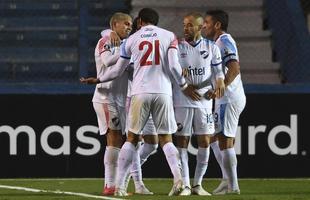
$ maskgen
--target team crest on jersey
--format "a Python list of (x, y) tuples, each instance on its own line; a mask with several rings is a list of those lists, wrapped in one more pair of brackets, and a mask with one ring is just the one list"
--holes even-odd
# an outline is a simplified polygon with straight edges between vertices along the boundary
[(104, 47), (105, 50), (110, 50), (111, 48), (111, 46), (109, 44), (105, 44)]
[(115, 117), (113, 118), (112, 119), (112, 123), (116, 126), (118, 126), (120, 122), (119, 118)]
[(204, 60), (205, 59), (209, 56), (209, 55), (208, 51), (202, 50), (204, 51), (200, 51), (200, 53)]

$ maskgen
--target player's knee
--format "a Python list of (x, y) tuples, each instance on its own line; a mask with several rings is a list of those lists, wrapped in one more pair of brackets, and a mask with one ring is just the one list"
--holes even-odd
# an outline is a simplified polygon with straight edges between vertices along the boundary
[(187, 148), (188, 146), (189, 141), (190, 137), (188, 136), (176, 136), (176, 146), (180, 148)]

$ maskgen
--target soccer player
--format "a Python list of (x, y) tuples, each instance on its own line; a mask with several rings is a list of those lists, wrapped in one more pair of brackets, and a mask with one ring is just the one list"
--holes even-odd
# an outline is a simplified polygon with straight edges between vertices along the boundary
[[(183, 170), (182, 172), (185, 188), (180, 195), (184, 195), (185, 196), (193, 194), (200, 195), (212, 195), (202, 188), (202, 180), (208, 166), (209, 154), (209, 138), (214, 132), (214, 126), (212, 110), (212, 99), (206, 99), (204, 98), (199, 101), (194, 101), (186, 97), (179, 88), (173, 88), (173, 99), (175, 110), (176, 121), (178, 124), (178, 130), (175, 135), (176, 137), (176, 145), (179, 151)], [(213, 41), (201, 37), (201, 31), (203, 23), (203, 16), (198, 13), (194, 12), (186, 15), (183, 20), (184, 33), (185, 41), (184, 39), (178, 44), (179, 52), (179, 59), (180, 63), (187, 75), (187, 82), (197, 86), (202, 84), (205, 80), (211, 82), (212, 72), (216, 78), (216, 86), (215, 91), (221, 96), (224, 92), (225, 87), (224, 82), (224, 75), (222, 69), (222, 61), (220, 51)], [(187, 148), (192, 132), (197, 136), (198, 148), (197, 160), (192, 190), (190, 183)], [(202, 95), (206, 93), (210, 90), (212, 91), (212, 86), (211, 85), (199, 89), (198, 92)]]
[[(142, 131), (143, 141), (141, 147), (137, 150), (139, 150), (139, 157), (133, 159), (131, 169), (126, 176), (125, 188), (126, 190), (131, 177), (133, 177), (135, 188), (135, 193), (139, 194), (143, 194), (152, 195), (153, 193), (148, 190), (144, 185), (142, 179), (141, 165), (146, 162), (149, 156), (156, 153), (158, 145), (158, 139), (155, 127), (151, 115), (149, 119), (146, 123)], [(129, 76), (128, 87), (126, 105), (126, 122), (128, 122), (128, 118), (127, 116), (130, 104), (131, 98), (131, 80), (132, 72)], [(116, 33), (110, 30), (105, 30), (110, 32), (110, 37), (112, 45), (118, 46), (121, 42), (120, 38)], [(133, 21), (131, 35), (141, 28), (137, 24), (137, 17)], [(130, 69), (127, 71), (132, 71), (133, 67), (133, 62), (126, 68)], [(126, 132), (128, 132), (128, 123), (126, 123)]]
[[(236, 43), (230, 34), (226, 33), (228, 25), (228, 15), (225, 11), (219, 10), (211, 10), (206, 13), (203, 27), (203, 31), (206, 37), (215, 41), (220, 48), (225, 72), (225, 80), (224, 80), (226, 87), (225, 93), (223, 97), (215, 100), (215, 111), (214, 116), (218, 141), (210, 145), (215, 153), (216, 158), (222, 170), (223, 177), (228, 179), (227, 180), (223, 179), (219, 187), (214, 190), (212, 194), (226, 194), (230, 193), (235, 194), (240, 194), (237, 176), (237, 159), (234, 147), (234, 142), (238, 125), (239, 117), (244, 108), (246, 103), (246, 99), (241, 78), (238, 52)], [(220, 150), (219, 154), (218, 146)]]
[(180, 160), (178, 151), (172, 142), (171, 134), (177, 130), (173, 109), (172, 100), (172, 92), (170, 74), (174, 77), (177, 83), (184, 93), (194, 100), (199, 100), (200, 96), (191, 85), (188, 85), (182, 75), (182, 68), (178, 62), (177, 51), (177, 47), (178, 41), (173, 33), (153, 25), (157, 24), (159, 16), (155, 10), (148, 8), (143, 8), (138, 15), (138, 22), (141, 26), (141, 29), (129, 37), (127, 41), (121, 45), (121, 56), (117, 63), (105, 73), (97, 79), (90, 78), (86, 79), (81, 79), (82, 82), (88, 83), (109, 81), (116, 77), (120, 76), (125, 70), (124, 66), (128, 65), (132, 56), (134, 63), (134, 67), (131, 96), (132, 95), (129, 113), (129, 128), (127, 140), (122, 147), (119, 157), (117, 179), (117, 188), (116, 195), (123, 196), (126, 194), (124, 190), (124, 174), (129, 168), (133, 158), (137, 153), (137, 146), (139, 139), (139, 134), (151, 114), (158, 134), (160, 144), (164, 152), (174, 178), (174, 186), (168, 195), (178, 195), (183, 189), (183, 184), (180, 165)]
[[(124, 97), (123, 93), (126, 93), (127, 88), (121, 88), (115, 83), (119, 82), (121, 83), (128, 80), (127, 74), (125, 74), (116, 80), (104, 83), (97, 84), (92, 100), (94, 109), (96, 113), (98, 122), (99, 130), (101, 135), (106, 135), (107, 140), (107, 144), (104, 156), (104, 172), (105, 182), (103, 190), (103, 195), (114, 195), (115, 189), (115, 180), (117, 164), (117, 161), (120, 149), (123, 143), (123, 131), (125, 123), (124, 108)], [(95, 50), (95, 57), (97, 76), (103, 73), (111, 63), (115, 63), (119, 57), (119, 48), (111, 46), (109, 36), (109, 34), (102, 33), (102, 35), (97, 44)], [(110, 20), (110, 28), (122, 39), (127, 38), (131, 30), (132, 19), (128, 14), (120, 13), (115, 13)]]

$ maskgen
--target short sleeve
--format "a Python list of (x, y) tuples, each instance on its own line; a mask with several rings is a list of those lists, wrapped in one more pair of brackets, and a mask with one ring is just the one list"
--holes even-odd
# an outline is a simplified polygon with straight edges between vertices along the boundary
[(223, 38), (221, 38), (219, 43), (218, 44), (219, 47), (221, 51), (222, 60), (223, 60), (225, 64), (230, 61), (233, 60), (239, 61), (238, 58), (237, 53), (237, 49), (235, 45), (232, 41), (225, 37)]
[(127, 39), (125, 39), (121, 45), (120, 50), (120, 57), (127, 59), (130, 59), (131, 58), (130, 43), (129, 45), (130, 41)]
[(105, 36), (101, 38), (98, 43), (99, 43), (98, 46), (99, 54), (101, 54), (106, 51), (111, 51), (111, 45), (109, 41), (110, 41), (109, 38), (109, 36)]
[(178, 40), (175, 34), (173, 34), (173, 38), (169, 46), (169, 48), (173, 48), (177, 49), (178, 44)]

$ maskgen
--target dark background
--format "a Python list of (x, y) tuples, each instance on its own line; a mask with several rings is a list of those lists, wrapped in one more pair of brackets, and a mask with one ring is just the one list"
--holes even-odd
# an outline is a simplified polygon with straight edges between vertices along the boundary
[[(94, 133), (87, 133), (88, 136), (94, 137), (101, 141), (101, 149), (97, 154), (90, 156), (81, 156), (75, 152), (76, 147), (91, 148), (91, 146), (78, 141), (75, 135), (78, 128), (85, 125), (97, 125), (96, 117), (91, 104), (92, 95), (0, 95), (0, 126), (7, 125), (13, 128), (23, 125), (31, 126), (36, 131), (36, 155), (29, 155), (28, 137), (24, 132), (18, 135), (17, 155), (9, 155), (9, 138), (7, 133), (0, 131), (0, 178), (25, 177), (103, 177), (103, 158), (105, 143), (105, 137)], [(310, 100), (310, 94), (248, 94), (246, 107), (240, 118), (240, 124), (242, 132), (242, 142), (241, 155), (238, 155), (238, 172), (240, 177), (310, 177), (309, 140), (309, 120), (310, 110), (308, 104)], [(290, 126), (290, 117), (293, 113), (298, 115), (298, 155), (277, 155), (270, 150), (267, 141), (268, 134), (273, 127), (280, 125)], [(71, 154), (54, 156), (49, 155), (41, 149), (40, 136), (45, 128), (52, 125), (70, 126)], [(171, 177), (169, 167), (160, 148), (158, 153), (152, 156), (143, 167), (143, 177)], [(256, 155), (248, 155), (248, 126), (257, 126), (262, 124), (267, 126), (265, 133), (258, 133), (256, 137)], [(208, 170), (206, 176), (211, 177), (220, 177), (220, 170), (211, 152)], [(283, 148), (287, 147), (291, 141), (288, 133), (279, 133), (276, 137), (277, 146)], [(63, 140), (59, 133), (52, 133), (48, 139), (49, 145), (54, 148), (61, 147)], [(190, 161), (191, 174), (194, 174), (195, 156), (190, 155)]]

